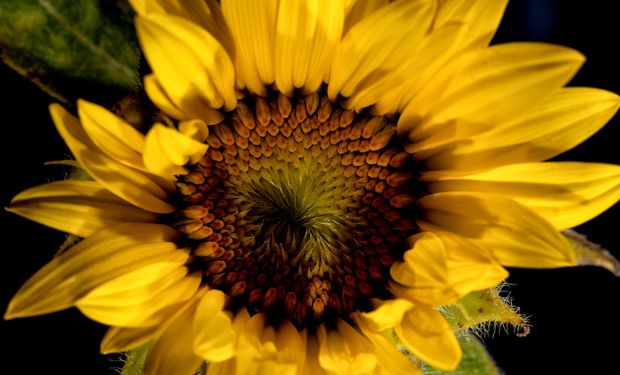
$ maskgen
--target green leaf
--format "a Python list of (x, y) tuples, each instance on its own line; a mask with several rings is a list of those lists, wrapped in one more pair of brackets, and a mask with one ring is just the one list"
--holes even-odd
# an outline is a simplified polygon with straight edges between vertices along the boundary
[(480, 331), (484, 331), (487, 327), (495, 325), (509, 325), (519, 329), (517, 335), (524, 336), (529, 333), (529, 326), (525, 318), (519, 314), (517, 309), (511, 305), (508, 299), (500, 295), (500, 290), (495, 288), (482, 291), (472, 292), (464, 297), (456, 303), (443, 308), (444, 315), (455, 332), (460, 332), (469, 329)]
[(579, 233), (573, 230), (567, 230), (562, 232), (571, 244), (576, 257), (578, 265), (585, 265), (602, 267), (613, 273), (616, 277), (620, 277), (620, 263), (610, 252), (599, 245), (587, 240), (586, 236)]
[(0, 54), (5, 63), (36, 84), (52, 96), (68, 104), (72, 104), (79, 97), (97, 101), (111, 95), (116, 100), (138, 86), (139, 51), (132, 19), (133, 15), (127, 2), (120, 0), (1, 0), (0, 5)]
[(503, 373), (498, 368), (482, 343), (476, 338), (470, 335), (460, 336), (459, 339), (463, 354), (462, 360), (456, 370), (448, 372), (436, 369), (432, 367), (425, 369), (424, 373), (428, 375), (499, 375)]

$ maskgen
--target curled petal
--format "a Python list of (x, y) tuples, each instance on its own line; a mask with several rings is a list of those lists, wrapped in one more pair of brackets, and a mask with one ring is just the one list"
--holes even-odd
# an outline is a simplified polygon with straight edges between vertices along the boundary
[(170, 176), (187, 173), (186, 169), (182, 167), (191, 159), (195, 160), (200, 158), (206, 151), (208, 146), (174, 129), (165, 126), (161, 124), (155, 124), (149, 131), (147, 135), (145, 151), (143, 156), (145, 166), (155, 174), (163, 176)]
[[(137, 31), (145, 54), (157, 78), (158, 83), (172, 103), (184, 114), (184, 119), (201, 114), (200, 101), (212, 108), (217, 109), (223, 107), (226, 111), (234, 108), (236, 104), (234, 69), (232, 62), (226, 52), (218, 41), (206, 31), (193, 23), (177, 17), (154, 14), (137, 18), (136, 23)], [(158, 101), (165, 102), (162, 95), (158, 95)], [(158, 93), (155, 85), (151, 91)]]
[(460, 361), (462, 353), (458, 342), (448, 323), (440, 313), (430, 308), (422, 306), (418, 306), (406, 314), (402, 322), (396, 329), (398, 336), (410, 351), (423, 360), (436, 367), (447, 370), (454, 370)]
[(211, 362), (220, 362), (230, 358), (234, 355), (236, 339), (231, 320), (223, 310), (225, 301), (225, 296), (220, 290), (209, 290), (202, 298), (198, 304), (194, 318), (193, 323), (194, 338), (193, 342), (195, 354), (204, 359)]
[(168, 213), (173, 211), (175, 207), (167, 202), (167, 194), (156, 177), (145, 173), (125, 165), (104, 153), (92, 142), (77, 119), (75, 118), (59, 105), (51, 104), (50, 111), (52, 118), (59, 132), (78, 161), (90, 175), (107, 189), (115, 194), (140, 208), (157, 213)]
[(404, 263), (395, 263), (390, 270), (393, 280), (399, 283), (391, 285), (395, 293), (401, 297), (423, 302), (430, 305), (439, 306), (453, 302), (458, 298), (455, 292), (450, 286), (448, 280), (448, 272), (445, 248), (439, 237), (431, 232), (424, 232), (409, 238), (414, 247), (404, 254)]
[(97, 145), (100, 149), (111, 157), (129, 166), (139, 169), (143, 169), (141, 154), (144, 149), (144, 136), (129, 124), (101, 106), (82, 100), (78, 100), (78, 112), (81, 123), (90, 140)]
[(319, 345), (319, 362), (321, 367), (328, 372), (348, 374), (363, 374), (372, 372), (377, 367), (377, 359), (371, 342), (342, 320), (338, 320), (337, 329), (333, 329), (327, 330), (323, 324), (317, 330)]

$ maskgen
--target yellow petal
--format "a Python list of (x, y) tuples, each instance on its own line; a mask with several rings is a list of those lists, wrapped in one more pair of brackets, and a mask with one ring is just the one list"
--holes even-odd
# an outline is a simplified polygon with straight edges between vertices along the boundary
[(448, 278), (451, 286), (457, 293), (458, 298), (459, 298), (473, 291), (488, 289), (496, 286), (508, 277), (508, 273), (497, 261), (493, 259), (491, 253), (476, 246), (463, 238), (442, 233), (440, 237), (446, 249), (447, 257)]
[(167, 307), (189, 299), (194, 295), (200, 284), (201, 277), (197, 275), (187, 275), (187, 268), (172, 262), (160, 262), (148, 265), (109, 281), (97, 287), (78, 300), (75, 304), (80, 311), (91, 319), (109, 325), (131, 327), (150, 326), (162, 320), (154, 314)]
[(355, 93), (345, 104), (356, 110), (375, 103), (371, 110), (373, 114), (380, 115), (390, 113), (401, 112), (405, 107), (422, 89), (434, 76), (439, 69), (453, 57), (467, 29), (463, 24), (450, 24), (444, 27), (424, 36), (415, 50), (408, 55), (404, 55), (402, 61), (393, 69), (383, 76), (380, 80), (368, 81), (364, 83), (364, 88)]
[(616, 94), (603, 90), (589, 88), (569, 87), (557, 92), (542, 103), (505, 124), (499, 124), (489, 132), (462, 140), (426, 160), (427, 167), (431, 169), (473, 170), (515, 163), (540, 161), (548, 159), (576, 146), (599, 130), (616, 112), (620, 105), (620, 99)]
[(178, 312), (162, 326), (149, 348), (144, 366), (144, 375), (169, 375), (192, 374), (203, 360), (194, 354), (193, 347), (193, 321), (195, 314), (197, 304), (202, 293), (199, 293), (184, 306), (180, 308)]
[(139, 15), (158, 14), (167, 14), (179, 16), (189, 20), (199, 25), (205, 29), (217, 39), (227, 50), (230, 55), (234, 55), (234, 47), (231, 40), (230, 32), (222, 15), (220, 6), (216, 0), (129, 0), (134, 9)]
[(231, 320), (224, 311), (225, 296), (220, 290), (209, 290), (202, 298), (197, 307), (193, 322), (194, 337), (193, 342), (194, 353), (198, 356), (210, 362), (220, 362), (230, 358), (234, 355), (236, 339)]
[(259, 361), (259, 365), (257, 369), (256, 374), (267, 374), (290, 375), (294, 375), (298, 374), (298, 368), (296, 364), (288, 363), (284, 363), (276, 361), (270, 360)]
[(383, 331), (394, 327), (400, 323), (405, 313), (413, 308), (414, 304), (407, 300), (399, 298), (390, 300), (382, 301), (372, 311), (358, 314), (360, 321), (363, 322), (366, 329), (375, 332)]
[(318, 89), (329, 70), (334, 50), (341, 37), (345, 14), (345, 4), (343, 0), (322, 1), (318, 0), (279, 0), (275, 50), (275, 83), (279, 90), (287, 95), (292, 95), (294, 88), (302, 88), (304, 93), (311, 93)]
[[(234, 317), (233, 328), (237, 334), (238, 338), (234, 363), (236, 369), (233, 374), (254, 374), (261, 373), (261, 369), (262, 365), (271, 366), (267, 363), (274, 361), (282, 363), (281, 357), (277, 347), (277, 337), (274, 327), (267, 324), (265, 314), (255, 314), (250, 318), (247, 310), (243, 309)], [(283, 370), (289, 371), (288, 366), (283, 366)]]
[[(209, 134), (209, 130), (207, 126), (204, 121), (195, 119), (196, 120), (183, 121), (178, 124), (178, 129), (180, 133), (190, 138), (195, 140), (200, 143), (206, 143), (205, 141)], [(204, 155), (205, 151), (201, 151), (193, 154), (189, 156), (189, 164), (192, 165), (196, 163), (201, 160)]]
[(338, 320), (337, 325), (337, 330), (331, 329), (327, 330), (324, 325), (319, 326), (317, 333), (319, 344), (319, 362), (321, 367), (328, 372), (343, 374), (364, 374), (373, 371), (377, 365), (377, 358), (374, 352), (371, 342), (342, 320)]
[(145, 151), (143, 156), (146, 167), (155, 174), (162, 176), (169, 176), (188, 173), (183, 166), (187, 164), (191, 157), (202, 157), (206, 151), (208, 146), (189, 137), (174, 129), (169, 128), (161, 124), (155, 124), (149, 131), (147, 135)]
[(350, 0), (347, 5), (345, 23), (344, 22), (343, 36), (356, 24), (366, 17), (372, 14), (382, 7), (388, 4), (389, 0)]
[(52, 118), (59, 132), (78, 161), (92, 178), (100, 182), (105, 188), (136, 206), (155, 213), (170, 213), (176, 208), (167, 202), (167, 193), (154, 181), (152, 177), (122, 164), (100, 151), (83, 130), (79, 122), (63, 108), (57, 104), (51, 104), (50, 111)]
[(100, 354), (109, 354), (129, 351), (136, 348), (150, 340), (159, 327), (155, 326), (148, 326), (146, 327), (129, 328), (127, 327), (110, 327), (107, 331), (101, 343), (100, 348)]
[(224, 107), (228, 111), (236, 106), (236, 94), (234, 88), (234, 67), (226, 52), (216, 39), (209, 33), (192, 22), (173, 16), (150, 14), (152, 15), (138, 17), (136, 21), (137, 32), (145, 55), (159, 82), (169, 98), (186, 114), (200, 114), (201, 108), (196, 108), (198, 96), (212, 108)]
[(308, 334), (308, 329), (304, 329), (303, 333), (307, 340), (306, 350), (305, 357), (306, 357), (304, 365), (300, 371), (300, 375), (324, 375), (328, 373), (325, 370), (321, 368), (319, 361), (319, 346), (318, 339), (316, 334)]
[(508, 0), (476, 0), (464, 2), (459, 0), (443, 0), (439, 2), (438, 11), (436, 17), (434, 27), (439, 28), (451, 23), (463, 23), (467, 25), (468, 31), (461, 44), (461, 50), (469, 50), (488, 46), (495, 33), (504, 13)]
[(193, 120), (180, 122), (178, 126), (180, 133), (186, 136), (199, 142), (204, 142), (209, 134), (209, 130), (207, 126), (204, 122), (200, 120), (195, 119)]
[(251, 366), (242, 367), (239, 363), (239, 357), (237, 361), (233, 360), (222, 362), (213, 362), (209, 363), (208, 370), (208, 375), (228, 375), (232, 374), (237, 375), (266, 375), (270, 374), (285, 375), (299, 375), (298, 368), (295, 364), (278, 362), (274, 360), (261, 360), (257, 362), (252, 362)]
[(377, 358), (379, 367), (375, 373), (380, 374), (392, 374), (409, 375), (422, 374), (414, 362), (407, 358), (403, 353), (398, 350), (394, 344), (386, 339), (382, 333), (377, 333), (363, 322), (359, 320), (359, 314), (353, 314), (353, 319), (358, 325), (364, 335), (372, 341)]
[[(249, 312), (244, 307), (235, 316), (233, 322), (233, 328), (239, 338), (238, 349), (238, 353), (241, 351), (251, 352), (254, 357), (257, 351), (260, 351), (261, 341), (261, 335), (265, 327), (266, 318), (263, 313), (256, 314), (250, 317)], [(270, 343), (269, 345), (265, 345), (271, 347), (270, 351), (275, 353), (276, 349), (274, 343)]]
[(114, 326), (109, 328), (101, 342), (100, 350), (102, 354), (125, 352), (135, 348), (143, 344), (148, 341), (165, 325), (167, 320), (173, 316), (187, 303), (185, 301), (175, 304), (169, 305), (153, 314), (148, 321), (149, 325), (137, 327), (122, 327)]
[(509, 266), (533, 268), (549, 268), (571, 266), (575, 265), (576, 260), (568, 242), (553, 226), (538, 215), (515, 201), (497, 195), (469, 192), (447, 192), (428, 195), (418, 200), (417, 205), (425, 211), (418, 223), (423, 230), (446, 232), (470, 239), (474, 244), (490, 252), (502, 265)]
[(419, 47), (432, 22), (435, 9), (435, 1), (404, 1), (391, 3), (365, 18), (354, 26), (343, 39), (336, 50), (331, 69), (328, 90), (329, 99), (335, 100), (339, 94), (346, 97), (353, 96), (374, 83), (383, 79), (395, 70), (402, 66), (403, 61), (409, 61), (412, 55)]
[(209, 363), (208, 370), (208, 375), (226, 375), (235, 374), (236, 366), (236, 361), (233, 359), (222, 362), (217, 362)]
[(267, 92), (264, 85), (271, 85), (275, 81), (273, 54), (275, 43), (275, 33), (277, 9), (277, 1), (269, 0), (257, 0), (249, 2), (238, 0), (222, 1), (222, 11), (225, 19), (230, 28), (236, 51), (235, 62), (238, 74), (243, 87), (247, 87), (250, 91), (259, 95), (266, 96)]
[(508, 43), (494, 46), (467, 54), (444, 67), (425, 88), (408, 105), (401, 115), (398, 125), (399, 133), (407, 137), (411, 144), (407, 151), (414, 152), (434, 148), (482, 131), (481, 125), (487, 124), (487, 128), (495, 124), (505, 122), (521, 114), (561, 87), (572, 77), (584, 60), (583, 55), (569, 48), (539, 43)]
[[(170, 116), (177, 119), (187, 119), (192, 117), (191, 115), (185, 114), (181, 108), (170, 98), (154, 74), (149, 74), (144, 77), (144, 85), (145, 91), (152, 102), (165, 113)], [(204, 114), (201, 116), (197, 116), (207, 121), (206, 116)]]
[(395, 284), (393, 286), (394, 292), (399, 296), (414, 299), (436, 307), (456, 301), (457, 295), (451, 288), (448, 281), (448, 273), (445, 250), (440, 238), (430, 232), (424, 232), (411, 237), (409, 240), (414, 246), (404, 254), (405, 263), (395, 262), (390, 271), (393, 280), (407, 288), (402, 288)]
[(451, 191), (473, 191), (499, 194), (512, 198), (540, 215), (555, 226), (557, 230), (571, 228), (591, 219), (616, 203), (620, 197), (620, 166), (607, 164), (568, 162), (548, 162), (546, 163), (529, 163), (508, 165), (483, 172), (457, 177), (443, 177), (427, 184), (430, 192)]
[(129, 204), (108, 191), (96, 181), (79, 181), (67, 180), (42, 185), (28, 189), (15, 196), (7, 210), (47, 226), (82, 237), (85, 237), (102, 228), (125, 222), (155, 222), (159, 219), (157, 215)]
[(162, 5), (158, 0), (129, 0), (129, 2), (137, 14), (160, 13), (165, 13), (166, 11)]
[(78, 112), (80, 120), (85, 131), (93, 143), (106, 154), (124, 164), (139, 169), (143, 168), (141, 154), (144, 149), (144, 136), (129, 124), (104, 108), (98, 105), (82, 100), (78, 100)]
[[(242, 357), (255, 358), (253, 359), (275, 356), (277, 353), (277, 349), (275, 341), (275, 332), (273, 327), (267, 324), (267, 318), (265, 314), (256, 314), (250, 317), (245, 326), (245, 334), (240, 335), (240, 342), (239, 347), (243, 346), (243, 352), (250, 355), (241, 355)], [(242, 338), (245, 342), (245, 344), (241, 344)], [(246, 367), (242, 365), (241, 368)]]
[(224, 118), (223, 113), (208, 106), (204, 100), (197, 96), (187, 98), (186, 104), (183, 108), (191, 108), (190, 112), (186, 113), (170, 98), (153, 73), (144, 77), (144, 87), (147, 94), (156, 106), (172, 117), (181, 120), (194, 120), (198, 118), (210, 125), (220, 123)]
[(160, 262), (181, 265), (187, 261), (189, 255), (184, 251), (176, 250), (176, 245), (170, 241), (178, 236), (175, 230), (164, 225), (154, 224), (129, 223), (106, 228), (95, 233), (56, 257), (31, 277), (20, 289), (10, 302), (5, 318), (10, 318), (37, 315), (61, 310), (70, 307), (88, 292), (108, 281), (150, 264)]
[(409, 56), (401, 61), (400, 68), (380, 81), (375, 82), (374, 90), (369, 87), (366, 91), (349, 104), (354, 108), (360, 108), (368, 104), (370, 97), (374, 97), (376, 101), (375, 107), (371, 110), (375, 114), (383, 114), (397, 112), (402, 112), (405, 107), (436, 74), (439, 69), (458, 55), (468, 51), (486, 47), (494, 34), (507, 4), (507, 0), (474, 0), (465, 2), (458, 0), (443, 0), (438, 2), (438, 8), (434, 18), (434, 23), (430, 32), (425, 38), (419, 49), (415, 51), (414, 57)]
[(406, 314), (401, 324), (396, 329), (398, 336), (410, 351), (423, 360), (433, 366), (446, 370), (454, 370), (458, 364), (461, 358), (461, 351), (460, 346), (451, 328), (440, 313), (430, 308), (420, 305)]
[(263, 314), (258, 314), (250, 319), (245, 309), (241, 315), (237, 315), (234, 325), (239, 338), (236, 350), (236, 356), (234, 360), (217, 363), (216, 373), (227, 374), (270, 374), (274, 373), (299, 374), (304, 369), (306, 357), (306, 346), (307, 332), (298, 332), (296, 327), (288, 320), (282, 321), (276, 331), (273, 326), (267, 325)]
[(304, 368), (306, 359), (307, 343), (307, 332), (300, 333), (294, 325), (290, 321), (286, 320), (281, 323), (276, 336), (276, 345), (278, 349), (278, 361), (289, 364), (294, 365), (294, 367), (299, 369)]

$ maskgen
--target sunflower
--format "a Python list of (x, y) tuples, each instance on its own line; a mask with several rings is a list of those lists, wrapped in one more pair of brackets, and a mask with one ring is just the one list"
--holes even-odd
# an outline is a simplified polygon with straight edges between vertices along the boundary
[(420, 373), (420, 361), (445, 370), (455, 369), (461, 357), (460, 345), (438, 307), (453, 303), (470, 292), (496, 286), (508, 276), (503, 266), (538, 268), (575, 266), (575, 255), (561, 231), (583, 223), (616, 203), (620, 195), (620, 168), (614, 165), (572, 162), (544, 162), (590, 137), (612, 117), (620, 105), (618, 95), (598, 89), (565, 87), (585, 59), (573, 49), (541, 43), (512, 43), (489, 46), (507, 2), (494, 0), (461, 1), (243, 0), (133, 0), (138, 38), (153, 73), (144, 77), (144, 89), (161, 112), (145, 136), (104, 107), (82, 100), (77, 103), (77, 118), (57, 104), (50, 106), (51, 117), (74, 157), (93, 180), (53, 182), (26, 190), (12, 200), (9, 211), (84, 239), (52, 260), (23, 285), (9, 305), (5, 318), (25, 317), (75, 307), (92, 319), (110, 326), (100, 346), (103, 353), (126, 351), (150, 342), (145, 374), (190, 374), (206, 360), (209, 374)]

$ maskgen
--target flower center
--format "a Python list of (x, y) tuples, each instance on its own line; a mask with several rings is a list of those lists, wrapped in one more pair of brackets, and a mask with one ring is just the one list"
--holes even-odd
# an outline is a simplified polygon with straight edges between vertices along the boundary
[(280, 169), (267, 167), (263, 173), (248, 174), (246, 183), (242, 183), (229, 194), (247, 214), (246, 219), (256, 224), (257, 228), (254, 232), (255, 242), (261, 246), (264, 255), (276, 254), (276, 258), (287, 261), (299, 274), (323, 277), (326, 272), (333, 276), (338, 265), (337, 261), (347, 228), (352, 227), (357, 213), (353, 210), (348, 210), (344, 203), (355, 204), (355, 201), (346, 197), (346, 184), (338, 170), (329, 169), (325, 158), (312, 159), (309, 154), (310, 160), (294, 163), (281, 162)]
[(418, 188), (413, 159), (399, 146), (394, 123), (385, 117), (361, 116), (339, 108), (317, 92), (309, 96), (291, 99), (279, 94), (267, 99), (258, 97), (239, 104), (226, 120), (210, 128), (207, 152), (199, 162), (189, 167), (190, 173), (179, 177), (177, 184), (178, 211), (173, 215), (173, 225), (182, 233), (192, 249), (193, 265), (203, 273), (203, 283), (227, 293), (231, 298), (231, 310), (246, 307), (251, 314), (264, 312), (270, 320), (289, 319), (300, 328), (346, 316), (353, 311), (370, 310), (370, 298), (391, 298), (388, 289), (389, 269), (395, 259), (401, 259), (406, 247), (406, 238), (417, 232), (412, 205)]

